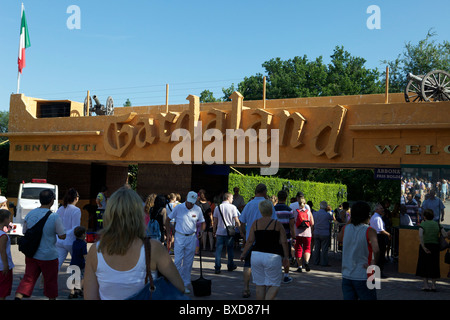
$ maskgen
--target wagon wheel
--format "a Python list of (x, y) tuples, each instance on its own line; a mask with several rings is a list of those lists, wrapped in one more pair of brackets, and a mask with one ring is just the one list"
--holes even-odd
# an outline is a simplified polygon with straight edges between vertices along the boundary
[(90, 98), (89, 96), (89, 108), (88, 110), (87, 101), (87, 97), (86, 97), (84, 102), (84, 106), (83, 113), (84, 111), (84, 116), (88, 116), (87, 115), (91, 116), (92, 100), (91, 96)]
[[(404, 96), (405, 94), (405, 101), (408, 102), (420, 102), (424, 100), (422, 95), (421, 92), (421, 83), (414, 80), (414, 79), (410, 79), (405, 89)], [(418, 77), (422, 78), (424, 76), (420, 75)]]
[(433, 70), (424, 76), (421, 85), (421, 91), (424, 101), (446, 101), (450, 100), (450, 75), (448, 72), (441, 70)]
[(110, 95), (107, 99), (106, 104), (106, 115), (113, 115), (114, 113), (114, 104), (113, 99)]

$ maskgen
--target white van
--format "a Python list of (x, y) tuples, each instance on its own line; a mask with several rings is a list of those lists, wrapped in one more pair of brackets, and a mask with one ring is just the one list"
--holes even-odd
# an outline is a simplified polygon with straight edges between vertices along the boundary
[(9, 206), (14, 208), (14, 212), (12, 224), (12, 228), (9, 233), (10, 236), (23, 236), (23, 225), (25, 217), (30, 211), (40, 206), (39, 197), (40, 192), (46, 189), (49, 189), (53, 191), (55, 195), (55, 200), (52, 207), (51, 206), (51, 211), (56, 212), (58, 208), (58, 185), (48, 184), (45, 179), (32, 179), (32, 182), (28, 183), (23, 182), (19, 188), (18, 197), (16, 207), (12, 202)]

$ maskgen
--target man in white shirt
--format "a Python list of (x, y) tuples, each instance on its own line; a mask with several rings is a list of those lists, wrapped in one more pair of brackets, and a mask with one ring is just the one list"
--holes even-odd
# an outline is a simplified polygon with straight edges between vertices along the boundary
[[(205, 222), (202, 211), (195, 203), (198, 197), (196, 192), (190, 191), (185, 202), (176, 206), (172, 212), (168, 213), (169, 219), (166, 219), (166, 230), (170, 230), (170, 220), (175, 219), (175, 230), (174, 253), (174, 263), (177, 268), (184, 283), (185, 288), (185, 293), (191, 293), (187, 287), (191, 282), (191, 271), (195, 254), (196, 240), (196, 227), (197, 223), (201, 223), (201, 230), (198, 236), (201, 237), (202, 232), (205, 228)], [(167, 237), (172, 236), (167, 233)]]
[(377, 232), (377, 236), (380, 253), (377, 265), (379, 266), (381, 272), (381, 276), (384, 277), (386, 276), (383, 273), (385, 258), (386, 247), (388, 242), (391, 238), (391, 235), (385, 229), (385, 224), (382, 218), (384, 215), (384, 209), (381, 204), (377, 204), (375, 211), (370, 220), (370, 226)]
[(228, 235), (226, 227), (230, 225), (237, 227), (241, 226), (238, 217), (239, 217), (239, 213), (235, 205), (233, 205), (233, 195), (230, 193), (225, 193), (223, 202), (215, 208), (213, 215), (213, 234), (216, 238), (215, 270), (216, 275), (220, 273), (221, 265), (221, 257), (223, 246), (225, 245), (227, 250), (228, 260), (227, 266), (229, 271), (234, 271), (237, 267), (234, 263), (234, 236)]

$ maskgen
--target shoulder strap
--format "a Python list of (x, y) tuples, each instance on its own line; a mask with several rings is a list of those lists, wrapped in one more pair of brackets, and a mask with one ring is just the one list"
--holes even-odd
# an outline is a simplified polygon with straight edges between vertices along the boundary
[(52, 212), (53, 211), (49, 210), (44, 217), (39, 220), (32, 228), (35, 228), (33, 227), (37, 226), (37, 228), (43, 228), (49, 216)]
[(220, 203), (218, 206), (219, 212), (222, 218), (222, 220), (225, 226), (225, 223), (223, 215), (220, 208)]
[(268, 224), (264, 230), (267, 230), (270, 225), (274, 220), (275, 219), (271, 219), (271, 220)]
[(155, 289), (151, 272), (151, 245), (150, 238), (146, 237), (143, 242), (144, 242), (145, 253), (146, 267), (146, 272), (145, 281), (146, 285), (149, 281), (150, 283), (150, 290), (152, 293)]

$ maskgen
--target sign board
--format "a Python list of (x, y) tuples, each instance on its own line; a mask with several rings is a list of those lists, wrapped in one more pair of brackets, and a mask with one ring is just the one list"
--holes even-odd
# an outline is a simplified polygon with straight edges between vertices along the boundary
[(401, 168), (375, 168), (374, 173), (374, 179), (381, 179), (400, 180), (401, 178)]

